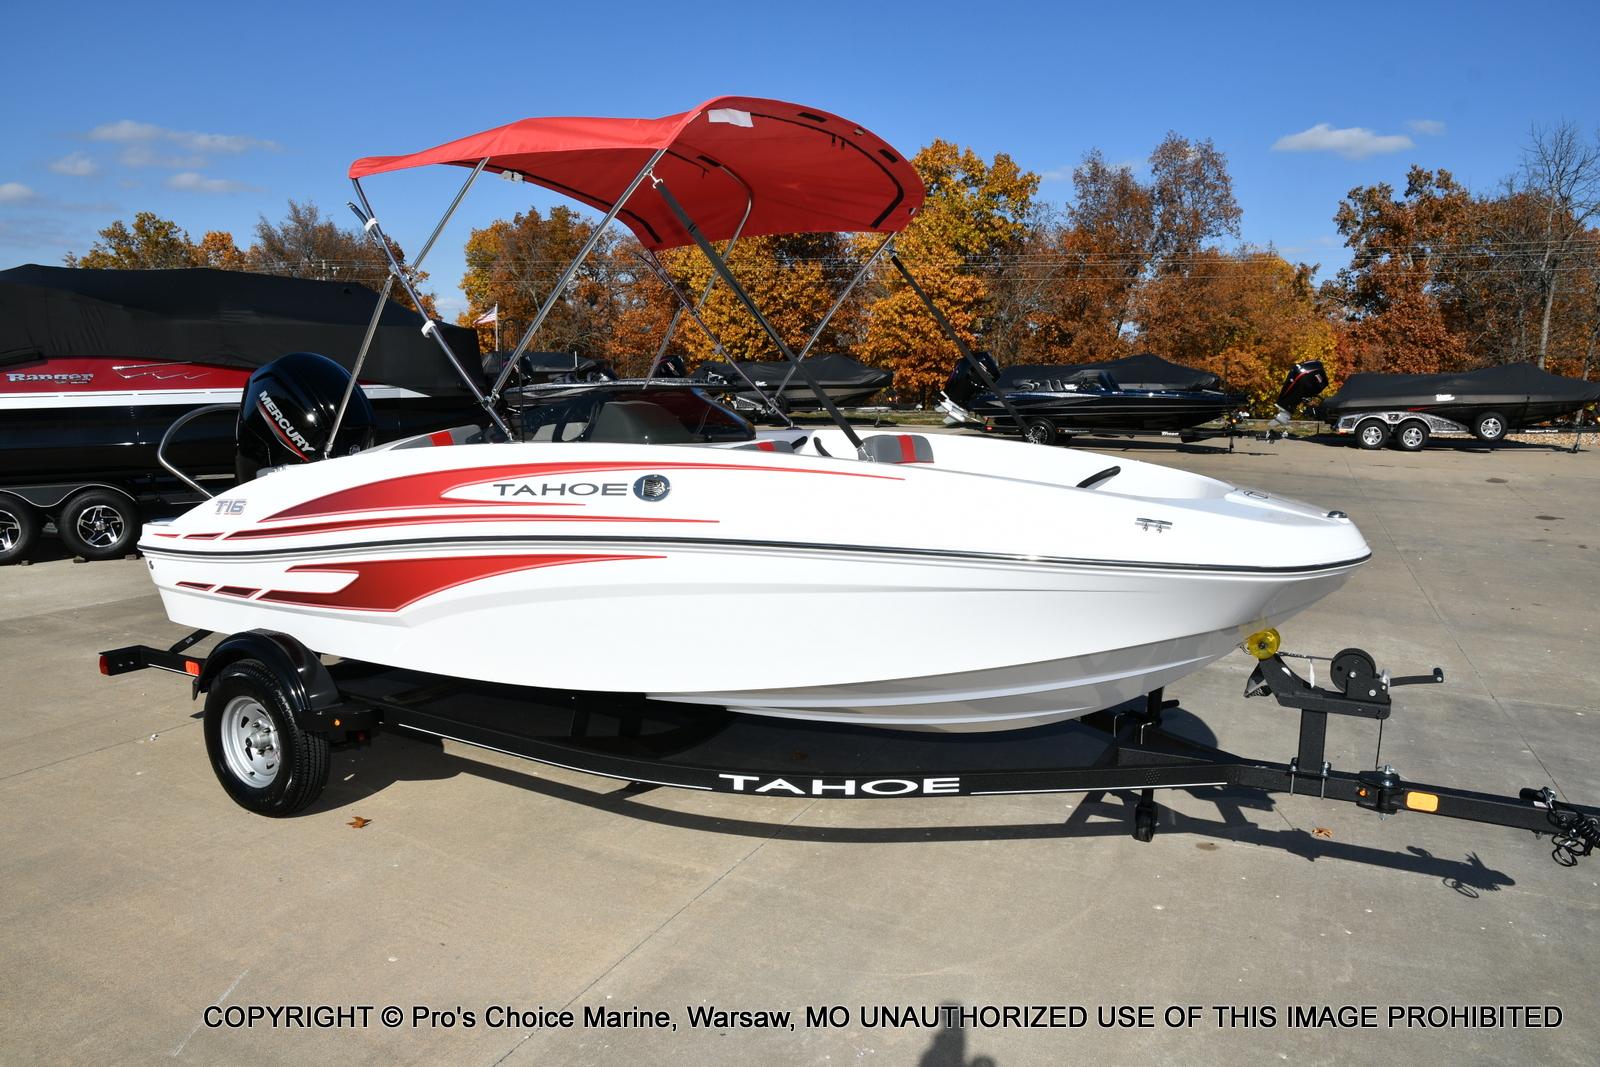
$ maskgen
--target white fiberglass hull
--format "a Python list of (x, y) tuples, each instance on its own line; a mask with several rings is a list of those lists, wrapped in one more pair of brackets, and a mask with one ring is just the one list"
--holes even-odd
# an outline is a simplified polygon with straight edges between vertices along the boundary
[[(171, 619), (222, 633), (258, 628), (281, 631), (324, 654), (485, 681), (596, 691), (630, 692), (759, 714), (896, 728), (966, 730), (1018, 728), (1085, 714), (1167, 684), (1222, 656), (1251, 631), (1279, 623), (1336, 589), (1368, 553), (1349, 520), (1132, 460), (1098, 489), (1071, 488), (1105, 458), (997, 441), (936, 438), (934, 464), (877, 464), (821, 457), (693, 447), (520, 444), (378, 452), (275, 473), (145, 534), (142, 544)], [(668, 493), (652, 501), (634, 490), (647, 475), (669, 481)], [(1017, 472), (1011, 479), (970, 472), (987, 463)]]

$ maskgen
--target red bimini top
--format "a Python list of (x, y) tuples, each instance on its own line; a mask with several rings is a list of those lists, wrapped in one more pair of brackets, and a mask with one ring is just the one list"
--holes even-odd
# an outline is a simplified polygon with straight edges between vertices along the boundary
[[(740, 232), (750, 236), (813, 232), (899, 232), (921, 207), (926, 192), (916, 171), (900, 153), (865, 129), (839, 116), (781, 101), (747, 97), (719, 97), (683, 113), (655, 119), (563, 117), (529, 118), (409, 155), (359, 158), (349, 169), (352, 178), (437, 163), (471, 167), (487, 157), (486, 169), (545, 187), (608, 212), (656, 150), (667, 150), (653, 169), (709, 240), (725, 240)], [(687, 232), (646, 178), (618, 216), (648, 249), (659, 250), (692, 243)], [(748, 203), (751, 214), (739, 230)]]

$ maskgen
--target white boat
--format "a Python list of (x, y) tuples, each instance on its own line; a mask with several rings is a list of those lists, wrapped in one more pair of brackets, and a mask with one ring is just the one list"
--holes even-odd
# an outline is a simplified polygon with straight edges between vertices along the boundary
[[(1336, 590), (1370, 551), (1347, 516), (1152, 464), (984, 438), (883, 433), (863, 438), (852, 428), (777, 431), (765, 437), (694, 389), (648, 382), (562, 386), (532, 406), (498, 389), (485, 398), (486, 424), (270, 472), (168, 523), (147, 525), (140, 543), (171, 619), (226, 634), (260, 628), (283, 633), (317, 653), (467, 679), (720, 705), (741, 713), (902, 729), (981, 730), (1020, 728), (1087, 714), (1172, 683)], [(571, 192), (628, 223), (649, 250), (694, 242), (743, 298), (711, 240), (827, 227), (894, 234), (921, 205), (921, 183), (903, 157), (852, 122), (780, 102), (726, 97), (661, 120), (531, 119), (410, 156), (357, 161), (352, 177), (438, 161), (503, 172)], [(904, 271), (885, 240), (861, 271), (883, 259)], [(799, 357), (770, 329), (775, 346), (805, 372)], [(528, 348), (538, 318), (508, 362)]]

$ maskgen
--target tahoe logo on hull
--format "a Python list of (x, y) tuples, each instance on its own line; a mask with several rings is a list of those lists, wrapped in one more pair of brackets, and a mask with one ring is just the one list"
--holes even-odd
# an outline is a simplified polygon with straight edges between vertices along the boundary
[(804, 796), (864, 796), (957, 795), (962, 790), (959, 776), (911, 778), (819, 778), (797, 777), (792, 779), (757, 775), (723, 773), (718, 775), (720, 790), (726, 792)]
[(521, 498), (609, 496), (626, 496), (627, 488), (626, 483), (614, 482), (601, 483), (589, 482), (543, 482), (539, 483), (519, 482), (491, 483), (497, 497), (506, 499)]

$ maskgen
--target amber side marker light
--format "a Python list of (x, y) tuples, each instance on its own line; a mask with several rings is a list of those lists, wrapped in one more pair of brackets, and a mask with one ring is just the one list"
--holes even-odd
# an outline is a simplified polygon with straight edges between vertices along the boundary
[(1427, 813), (1434, 813), (1438, 811), (1439, 805), (1439, 798), (1436, 794), (1416, 791), (1408, 791), (1405, 798), (1405, 804), (1409, 809)]
[(185, 661), (184, 669), (186, 674), (197, 678), (201, 672), (201, 662), (190, 659)]

